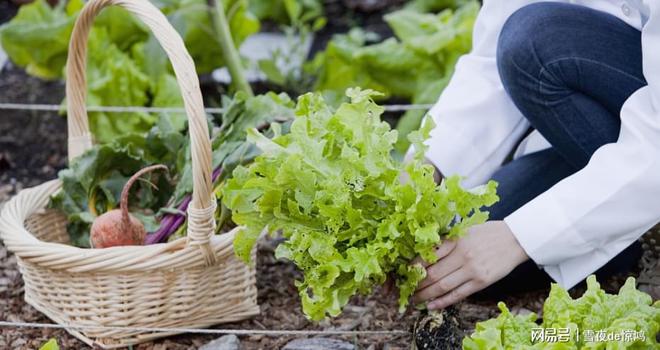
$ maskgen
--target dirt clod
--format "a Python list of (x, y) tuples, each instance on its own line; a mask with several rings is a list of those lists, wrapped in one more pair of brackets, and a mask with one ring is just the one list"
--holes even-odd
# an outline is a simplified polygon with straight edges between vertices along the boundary
[(414, 345), (413, 349), (418, 350), (460, 350), (463, 336), (463, 332), (460, 326), (458, 309), (455, 307), (450, 307), (439, 312), (433, 312), (423, 315), (415, 323), (413, 331), (413, 341)]

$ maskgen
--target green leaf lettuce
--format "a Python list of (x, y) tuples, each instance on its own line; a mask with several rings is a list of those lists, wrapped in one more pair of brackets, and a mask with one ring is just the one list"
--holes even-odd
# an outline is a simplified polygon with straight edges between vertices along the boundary
[[(432, 166), (423, 164), (423, 146), (412, 163), (398, 163), (391, 155), (398, 134), (379, 118), (384, 109), (371, 100), (377, 94), (369, 90), (349, 89), (347, 95), (351, 102), (345, 103), (334, 111), (319, 94), (306, 94), (299, 99), (289, 133), (268, 138), (252, 128), (247, 137), (263, 152), (250, 165), (237, 167), (223, 190), (223, 203), (232, 210), (234, 222), (245, 227), (237, 236), (234, 244), (237, 255), (247, 262), (256, 240), (266, 226), (271, 232), (280, 230), (287, 240), (276, 249), (276, 257), (292, 260), (303, 273), (305, 278), (297, 283), (305, 314), (315, 320), (338, 315), (352, 295), (369, 293), (375, 286), (383, 283), (389, 274), (393, 274), (400, 291), (400, 307), (405, 307), (418, 282), (425, 276), (422, 267), (409, 265), (415, 257), (421, 256), (428, 261), (435, 261), (434, 248), (442, 239), (459, 236), (466, 228), (463, 222), (477, 223), (485, 221), (488, 215), (480, 209), (496, 202), (495, 183), (490, 183), (480, 192), (467, 191), (458, 186), (458, 179), (449, 179), (438, 186), (434, 183)], [(411, 136), (414, 141), (421, 144), (433, 126), (429, 124)], [(399, 176), (405, 169), (410, 174), (411, 182), (400, 183)]]
[[(629, 278), (617, 295), (608, 294), (601, 289), (594, 276), (587, 278), (587, 291), (578, 299), (571, 298), (567, 291), (556, 284), (552, 285), (550, 293), (543, 306), (543, 321), (540, 325), (535, 322), (537, 317), (534, 313), (526, 316), (513, 316), (503, 303), (498, 304), (502, 313), (496, 318), (478, 323), (473, 334), (465, 338), (463, 344), (463, 350), (497, 350), (501, 349), (540, 350), (580, 350), (585, 349), (598, 350), (647, 350), (659, 348), (656, 337), (660, 328), (660, 302), (654, 304), (651, 297), (635, 288), (635, 279)], [(570, 339), (566, 342), (554, 342), (532, 341), (532, 329), (570, 329)], [(644, 335), (644, 340), (637, 336), (628, 340), (609, 340), (587, 339), (586, 332), (600, 332), (611, 335), (632, 332)]]

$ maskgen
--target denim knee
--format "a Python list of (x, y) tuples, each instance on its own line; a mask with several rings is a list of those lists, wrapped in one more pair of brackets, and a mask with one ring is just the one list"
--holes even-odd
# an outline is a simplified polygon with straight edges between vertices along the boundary
[(522, 7), (513, 13), (504, 24), (498, 40), (497, 51), (497, 64), (498, 70), (505, 87), (515, 82), (515, 78), (520, 78), (521, 73), (534, 77), (538, 77), (538, 73), (543, 69), (542, 65), (545, 60), (543, 47), (558, 40), (566, 40), (561, 32), (556, 30), (557, 24), (562, 22), (558, 19), (579, 15), (580, 7), (575, 5), (551, 2), (539, 2)]

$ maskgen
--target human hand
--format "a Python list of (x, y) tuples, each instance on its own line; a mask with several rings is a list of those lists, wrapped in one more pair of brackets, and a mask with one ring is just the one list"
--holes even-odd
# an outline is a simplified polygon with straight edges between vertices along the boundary
[(427, 276), (420, 284), (413, 298), (414, 303), (426, 302), (429, 310), (441, 309), (456, 303), (476, 292), (485, 288), (509, 274), (514, 268), (529, 258), (507, 225), (504, 221), (492, 221), (470, 228), (467, 234), (459, 239), (444, 242), (435, 251), (439, 259), (436, 263), (426, 266)]

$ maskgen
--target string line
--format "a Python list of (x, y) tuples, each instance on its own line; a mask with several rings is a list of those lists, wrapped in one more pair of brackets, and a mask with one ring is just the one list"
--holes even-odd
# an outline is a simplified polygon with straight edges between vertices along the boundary
[(321, 330), (274, 330), (252, 329), (208, 329), (186, 328), (139, 327), (109, 326), (81, 325), (65, 325), (46, 323), (20, 322), (0, 321), (0, 327), (19, 328), (35, 328), (83, 330), (106, 331), (129, 331), (159, 333), (179, 333), (208, 334), (225, 335), (229, 334), (238, 335), (268, 335), (272, 336), (281, 335), (299, 335), (303, 336), (314, 335), (347, 335), (356, 336), (361, 335), (365, 336), (372, 335), (409, 335), (411, 332), (400, 330), (366, 331)]
[[(90, 112), (119, 113), (185, 113), (185, 109), (177, 107), (154, 107), (132, 106), (88, 106), (87, 109)], [(54, 104), (34, 104), (12, 103), (0, 103), (0, 110), (20, 110), (41, 111), (56, 112), (65, 111), (65, 106)], [(403, 112), (411, 110), (429, 110), (433, 105), (431, 104), (393, 104), (389, 105), (382, 105), (386, 112)], [(222, 114), (225, 108), (205, 108), (205, 112), (209, 114)]]

